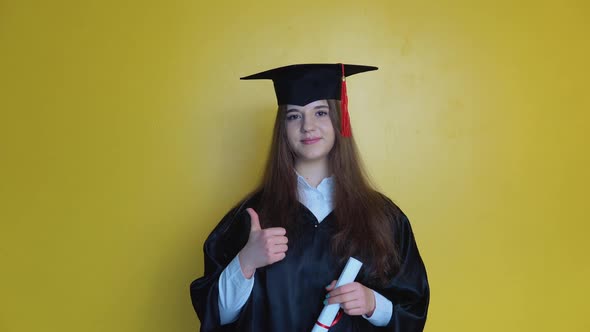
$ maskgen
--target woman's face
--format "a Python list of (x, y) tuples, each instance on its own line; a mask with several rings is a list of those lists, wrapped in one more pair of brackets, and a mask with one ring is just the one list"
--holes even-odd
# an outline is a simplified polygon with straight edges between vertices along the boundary
[(310, 103), (304, 106), (288, 105), (285, 119), (288, 142), (291, 149), (294, 152), (298, 162), (304, 162), (326, 160), (335, 142), (335, 134), (332, 122), (329, 115), (330, 111), (327, 100), (319, 100)]

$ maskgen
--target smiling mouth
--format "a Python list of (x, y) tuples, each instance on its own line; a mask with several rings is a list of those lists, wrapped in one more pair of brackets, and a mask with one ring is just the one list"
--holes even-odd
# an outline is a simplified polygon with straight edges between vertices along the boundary
[(301, 140), (302, 143), (307, 145), (316, 143), (317, 142), (322, 138), (309, 138), (311, 139), (307, 139)]

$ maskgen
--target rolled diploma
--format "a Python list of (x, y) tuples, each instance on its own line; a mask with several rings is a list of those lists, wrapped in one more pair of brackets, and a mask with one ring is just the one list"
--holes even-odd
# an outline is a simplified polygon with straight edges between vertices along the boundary
[[(312, 332), (324, 332), (328, 330), (328, 329), (317, 324), (321, 323), (322, 325), (330, 327), (335, 318), (340, 307), (340, 304), (330, 304), (325, 306), (321, 312), (317, 321), (312, 330)], [(352, 257), (350, 257), (347, 262), (336, 284), (335, 288), (345, 285), (354, 281), (363, 263)]]

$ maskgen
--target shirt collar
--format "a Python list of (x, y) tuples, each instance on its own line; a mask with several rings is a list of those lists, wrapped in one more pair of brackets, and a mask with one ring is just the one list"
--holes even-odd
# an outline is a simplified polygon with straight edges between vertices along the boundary
[(306, 181), (304, 177), (300, 175), (297, 171), (295, 171), (297, 175), (298, 185), (299, 189), (304, 191), (320, 191), (326, 198), (330, 197), (331, 199), (334, 184), (334, 180), (333, 176), (326, 177), (318, 184), (317, 188), (313, 187)]

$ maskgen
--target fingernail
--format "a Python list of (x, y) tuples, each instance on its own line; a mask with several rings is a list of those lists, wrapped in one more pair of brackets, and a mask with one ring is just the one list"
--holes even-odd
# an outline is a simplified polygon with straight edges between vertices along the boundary
[(328, 300), (327, 299), (323, 301), (323, 304), (326, 305), (328, 304)]
[(325, 298), (328, 299), (330, 296), (330, 294), (327, 294)]

